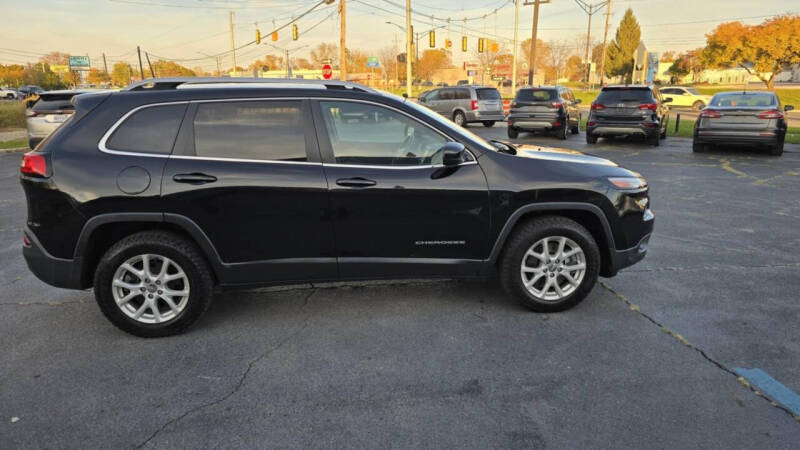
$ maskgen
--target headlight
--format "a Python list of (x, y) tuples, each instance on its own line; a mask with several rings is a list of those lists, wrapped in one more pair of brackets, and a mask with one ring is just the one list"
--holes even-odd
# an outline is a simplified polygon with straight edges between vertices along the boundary
[(647, 187), (647, 183), (644, 178), (630, 177), (611, 177), (613, 178), (608, 178), (609, 182), (617, 188), (627, 190), (635, 190), (642, 189)]

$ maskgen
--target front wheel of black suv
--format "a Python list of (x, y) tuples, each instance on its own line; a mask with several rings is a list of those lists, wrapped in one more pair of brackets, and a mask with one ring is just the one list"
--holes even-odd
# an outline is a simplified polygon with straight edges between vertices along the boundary
[(482, 121), (483, 125), (488, 128), (489, 127), (493, 127), (495, 123), (495, 121)]
[(510, 126), (509, 126), (507, 130), (507, 134), (510, 139), (515, 139), (518, 137), (519, 133), (518, 129), (514, 127)]
[(580, 130), (581, 116), (579, 116), (577, 122), (575, 126), (570, 129), (571, 133), (575, 135), (578, 134), (579, 134)]
[(210, 304), (213, 294), (213, 279), (204, 257), (193, 243), (178, 234), (161, 231), (144, 231), (125, 237), (110, 248), (98, 263), (94, 279), (94, 289), (96, 300), (103, 314), (117, 327), (131, 334), (141, 337), (162, 337), (181, 333), (200, 318)]
[(500, 264), (500, 281), (505, 292), (516, 298), (529, 309), (540, 312), (552, 312), (565, 310), (574, 306), (584, 299), (596, 284), (600, 265), (600, 254), (597, 244), (588, 230), (573, 220), (558, 216), (547, 216), (528, 221), (517, 228), (506, 244)]

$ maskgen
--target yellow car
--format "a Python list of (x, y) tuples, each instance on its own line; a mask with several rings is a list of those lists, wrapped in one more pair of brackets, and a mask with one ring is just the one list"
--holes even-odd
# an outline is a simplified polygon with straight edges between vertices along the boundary
[(696, 111), (703, 109), (707, 105), (712, 96), (699, 94), (694, 88), (690, 88), (675, 86), (668, 86), (659, 89), (663, 98), (672, 98), (672, 102), (670, 103), (670, 107), (684, 107), (691, 108)]

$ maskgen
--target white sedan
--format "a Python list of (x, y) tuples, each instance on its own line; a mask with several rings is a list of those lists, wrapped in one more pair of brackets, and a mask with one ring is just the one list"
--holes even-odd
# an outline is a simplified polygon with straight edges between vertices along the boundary
[(658, 89), (664, 98), (672, 98), (672, 102), (670, 103), (670, 107), (684, 107), (691, 108), (696, 111), (703, 109), (707, 105), (711, 98), (710, 95), (699, 94), (694, 88), (690, 88), (674, 86), (669, 86)]

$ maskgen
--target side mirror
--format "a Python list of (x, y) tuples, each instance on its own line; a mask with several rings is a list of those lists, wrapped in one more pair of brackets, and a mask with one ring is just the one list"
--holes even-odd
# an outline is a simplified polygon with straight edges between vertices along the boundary
[(444, 166), (455, 166), (461, 164), (464, 159), (465, 146), (457, 142), (448, 142), (439, 150), (443, 153), (442, 157), (442, 161)]
[(671, 103), (673, 100), (673, 98), (671, 97), (667, 97), (663, 99), (663, 103)]
[(794, 110), (794, 109), (793, 105), (785, 105), (784, 110), (786, 112)]
[(574, 101), (575, 104), (579, 104), (582, 103), (582, 99), (579, 98)]

